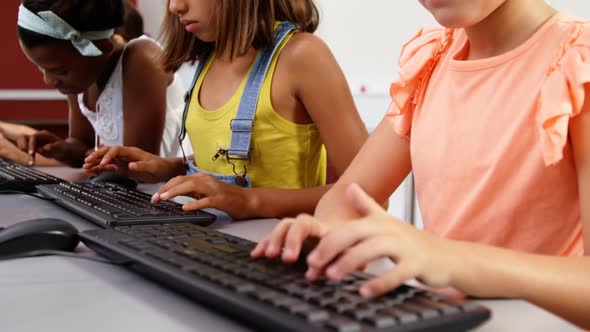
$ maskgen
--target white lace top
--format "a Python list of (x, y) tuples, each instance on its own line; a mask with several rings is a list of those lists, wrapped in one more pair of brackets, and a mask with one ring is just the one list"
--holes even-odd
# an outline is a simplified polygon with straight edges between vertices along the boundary
[[(90, 110), (84, 103), (83, 93), (77, 96), (79, 108), (84, 116), (89, 120), (100, 140), (100, 146), (110, 146), (123, 145), (124, 130), (123, 113), (123, 60), (124, 49), (113, 72), (106, 85), (99, 97), (96, 104), (96, 112)], [(178, 156), (180, 152), (180, 148), (177, 140), (180, 130), (184, 105), (184, 95), (185, 91), (179, 78), (175, 74), (173, 82), (169, 86), (167, 90), (167, 97), (166, 120), (165, 127), (160, 148), (160, 156), (165, 157)], [(147, 39), (154, 41), (146, 37), (141, 37), (127, 43), (125, 48), (138, 39)]]

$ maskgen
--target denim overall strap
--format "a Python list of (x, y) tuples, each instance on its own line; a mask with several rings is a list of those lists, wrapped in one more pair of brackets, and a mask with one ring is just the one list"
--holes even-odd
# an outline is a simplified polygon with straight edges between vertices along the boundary
[(233, 185), (237, 185), (241, 187), (252, 188), (252, 183), (248, 174), (240, 175), (225, 175), (209, 172), (198, 168), (189, 160), (185, 161), (185, 166), (187, 169), (186, 175), (191, 175), (199, 173), (203, 173), (213, 177), (222, 182)]
[[(290, 22), (282, 22), (279, 27), (275, 30), (274, 41), (274, 45), (261, 50), (255, 61), (253, 68), (247, 80), (237, 113), (236, 118), (230, 122), (230, 127), (232, 131), (232, 139), (226, 156), (228, 160), (234, 167), (234, 175), (224, 175), (212, 173), (200, 169), (192, 162), (184, 157), (184, 162), (187, 169), (187, 175), (202, 173), (212, 176), (223, 182), (244, 187), (253, 187), (244, 165), (244, 173), (240, 175), (237, 174), (235, 166), (231, 161), (232, 159), (249, 160), (250, 152), (251, 132), (253, 128), (253, 122), (262, 85), (274, 54), (288, 33), (298, 28)], [(186, 137), (186, 128), (185, 126), (190, 102), (194, 88), (206, 61), (200, 61), (189, 91), (185, 94), (185, 108), (183, 114), (182, 128), (179, 137), (179, 144)]]
[(199, 59), (198, 63), (191, 85), (189, 89), (185, 94), (184, 99), (185, 104), (182, 117), (181, 128), (178, 139), (179, 147), (180, 145), (185, 165), (188, 161), (183, 148), (182, 143), (185, 138), (187, 133), (186, 128), (186, 120), (190, 104), (190, 100), (192, 99), (192, 94), (197, 81), (204, 67), (207, 60), (207, 56), (205, 56), (201, 59)]
[(261, 50), (255, 61), (252, 71), (249, 76), (239, 105), (236, 117), (230, 123), (230, 127), (232, 134), (230, 146), (227, 152), (228, 162), (232, 159), (245, 160), (249, 160), (250, 156), (251, 136), (253, 128), (256, 109), (262, 86), (264, 80), (273, 58), (273, 56), (286, 36), (293, 30), (298, 28), (290, 22), (281, 22), (280, 26), (275, 30), (274, 39), (274, 46), (265, 48)]

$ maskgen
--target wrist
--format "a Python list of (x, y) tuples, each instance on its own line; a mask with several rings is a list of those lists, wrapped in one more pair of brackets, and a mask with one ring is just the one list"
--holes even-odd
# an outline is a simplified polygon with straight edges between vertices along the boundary
[(255, 189), (247, 188), (239, 188), (240, 196), (240, 201), (245, 202), (244, 206), (244, 210), (246, 215), (245, 218), (264, 217), (270, 215), (263, 211), (263, 201), (260, 196), (260, 191)]
[(480, 292), (487, 292), (481, 287), (483, 284), (481, 267), (478, 262), (482, 259), (476, 248), (472, 247), (473, 243), (444, 239), (432, 234), (427, 234), (432, 237), (426, 241), (429, 243), (430, 255), (433, 259), (428, 264), (434, 267), (434, 272), (436, 270), (441, 282), (440, 287), (449, 287), (457, 290), (465, 294), (481, 297), (486, 297)]
[[(19, 164), (24, 165), (28, 165), (30, 157), (29, 156), (26, 152), (18, 150), (17, 153), (17, 157), (15, 161)], [(36, 160), (35, 160), (35, 164), (37, 164)], [(36, 157), (35, 157), (35, 159), (39, 159)]]
[(59, 152), (56, 156), (44, 156), (48, 158), (53, 158), (71, 167), (76, 168), (80, 168), (84, 164), (84, 160), (86, 157), (92, 150), (78, 140), (71, 138), (67, 138), (69, 139), (57, 141), (57, 142), (53, 144), (60, 146), (57, 150)]
[(470, 278), (466, 274), (475, 272), (477, 263), (472, 261), (471, 253), (468, 248), (463, 248), (462, 242), (448, 241), (438, 238), (436, 240), (442, 242), (442, 248), (439, 248), (442, 256), (447, 258), (443, 263), (448, 272), (449, 286), (456, 288), (462, 291), (468, 291), (465, 289), (465, 280)]
[(84, 163), (84, 158), (85, 152), (83, 153), (74, 149), (66, 149), (61, 155), (53, 157), (54, 156), (43, 156), (49, 158), (53, 158), (66, 165), (73, 168), (81, 168)]
[(171, 158), (163, 158), (164, 163), (165, 161), (167, 172), (166, 178), (165, 180), (169, 179), (175, 176), (182, 175), (186, 174), (186, 165), (185, 167), (183, 158), (173, 157)]
[(510, 254), (505, 249), (488, 247), (489, 246), (473, 243), (454, 241), (447, 241), (452, 250), (452, 262), (448, 263), (451, 273), (451, 285), (461, 290), (470, 295), (485, 298), (491, 297), (498, 298), (521, 298), (526, 291), (527, 283), (522, 283), (517, 276), (519, 268), (518, 264), (510, 258)]

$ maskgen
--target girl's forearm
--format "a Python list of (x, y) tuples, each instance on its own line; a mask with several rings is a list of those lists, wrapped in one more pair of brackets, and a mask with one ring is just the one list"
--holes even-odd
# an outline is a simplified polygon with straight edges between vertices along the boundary
[(36, 131), (36, 129), (23, 125), (10, 123), (6, 122), (0, 122), (0, 133), (1, 133), (12, 142), (16, 141), (20, 135), (33, 135)]
[(172, 178), (172, 177), (186, 174), (186, 167), (184, 163), (184, 159), (180, 157), (166, 157), (168, 158), (164, 158), (166, 162), (168, 165), (168, 172), (169, 172), (166, 177), (168, 179)]
[(85, 144), (81, 141), (73, 137), (69, 137), (61, 144), (65, 145), (61, 148), (61, 153), (55, 156), (56, 160), (67, 165), (71, 167), (78, 168), (82, 166), (87, 155), (93, 151)]
[(302, 213), (313, 214), (315, 207), (322, 196), (327, 192), (331, 185), (318, 187), (301, 189), (285, 189), (263, 188), (254, 188), (246, 191), (246, 204), (247, 218), (267, 217), (277, 218), (292, 217)]
[(58, 160), (50, 158), (48, 158), (38, 154), (36, 154), (35, 157), (35, 166), (62, 166), (63, 164), (58, 161)]
[(352, 219), (360, 217), (349, 205), (346, 195), (346, 191), (349, 184), (335, 183), (328, 192), (327, 191), (319, 201), (315, 210), (314, 216), (320, 218), (331, 218)]
[(590, 328), (590, 257), (559, 257), (527, 254), (478, 244), (459, 242), (449, 242), (454, 259), (451, 267), (453, 271), (452, 285), (468, 294), (480, 297), (494, 297), (521, 298), (556, 314), (571, 322), (584, 328)]

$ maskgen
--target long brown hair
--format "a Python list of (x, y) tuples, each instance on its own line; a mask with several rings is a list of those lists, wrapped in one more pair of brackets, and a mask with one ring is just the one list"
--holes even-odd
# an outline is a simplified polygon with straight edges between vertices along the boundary
[(164, 48), (162, 59), (163, 66), (168, 71), (176, 71), (184, 62), (193, 62), (202, 58), (214, 49), (218, 55), (232, 59), (245, 54), (251, 46), (257, 49), (272, 45), (274, 25), (276, 21), (288, 21), (298, 26), (301, 31), (312, 33), (317, 29), (319, 22), (319, 11), (314, 0), (217, 0), (216, 10), (217, 20), (217, 34), (215, 42), (206, 43), (198, 39), (194, 34), (187, 32), (177, 16), (173, 14), (168, 10), (164, 19), (161, 32)]

